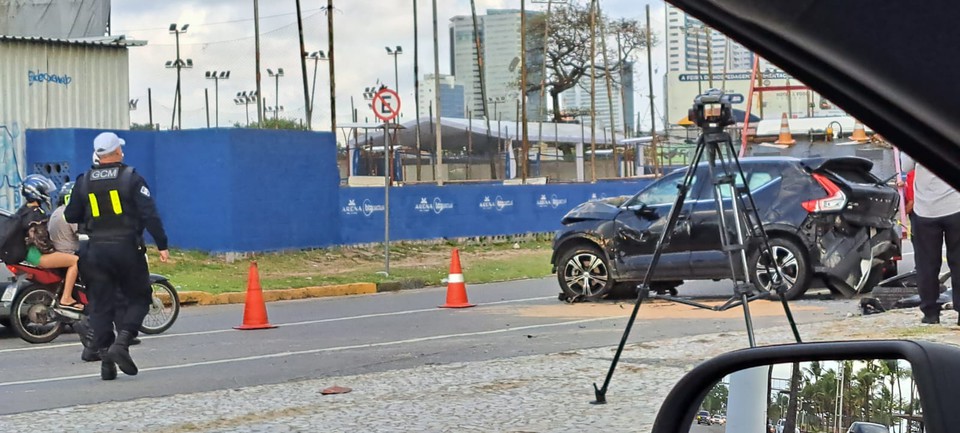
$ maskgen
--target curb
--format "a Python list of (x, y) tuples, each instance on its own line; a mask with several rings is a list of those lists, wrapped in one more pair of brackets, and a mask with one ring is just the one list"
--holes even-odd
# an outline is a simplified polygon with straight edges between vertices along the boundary
[[(371, 294), (421, 288), (425, 287), (425, 282), (418, 280), (411, 281), (376, 283), (356, 283), (337, 285), (319, 286), (290, 289), (262, 290), (264, 302), (340, 296)], [(181, 305), (211, 305), (240, 304), (245, 303), (246, 292), (231, 292), (215, 294), (199, 291), (183, 291), (178, 293)]]

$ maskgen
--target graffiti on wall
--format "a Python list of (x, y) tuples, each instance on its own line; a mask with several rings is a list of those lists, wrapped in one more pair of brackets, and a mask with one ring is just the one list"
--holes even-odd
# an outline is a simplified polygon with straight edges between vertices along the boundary
[(24, 150), (24, 138), (18, 122), (0, 123), (0, 209), (15, 211), (21, 205), (21, 196), (16, 192), (22, 180), (19, 163), (22, 158)]
[(30, 70), (28, 73), (28, 85), (31, 86), (36, 83), (40, 84), (45, 83), (61, 84), (62, 85), (67, 86), (72, 82), (73, 78), (66, 74), (59, 75), (51, 73), (41, 72), (37, 72)]

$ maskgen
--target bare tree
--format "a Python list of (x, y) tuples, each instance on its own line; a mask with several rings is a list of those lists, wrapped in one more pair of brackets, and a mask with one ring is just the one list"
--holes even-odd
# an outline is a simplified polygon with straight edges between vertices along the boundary
[[(529, 64), (529, 74), (543, 77), (545, 86), (552, 99), (552, 113), (554, 121), (560, 122), (562, 115), (559, 104), (559, 94), (577, 85), (596, 71), (597, 79), (607, 79), (616, 80), (625, 63), (632, 61), (647, 47), (645, 27), (637, 21), (625, 19), (611, 20), (601, 16), (607, 31), (605, 37), (609, 39), (606, 52), (599, 52), (592, 58), (590, 54), (590, 39), (600, 35), (591, 35), (589, 4), (579, 1), (572, 1), (566, 4), (559, 4), (549, 15), (539, 14), (528, 21), (527, 35), (544, 35), (546, 25), (550, 27), (545, 57), (541, 48), (543, 44), (535, 44), (527, 58), (544, 58), (540, 64)], [(539, 92), (541, 84), (539, 80), (528, 83), (526, 94)], [(652, 43), (656, 45), (655, 38), (651, 38)], [(605, 54), (607, 63), (602, 62)]]

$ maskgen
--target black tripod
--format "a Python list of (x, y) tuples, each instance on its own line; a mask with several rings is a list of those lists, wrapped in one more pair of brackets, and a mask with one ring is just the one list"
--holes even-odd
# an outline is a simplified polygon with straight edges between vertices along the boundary
[[(656, 245), (650, 265), (639, 288), (637, 299), (602, 388), (594, 384), (596, 399), (593, 404), (604, 404), (606, 392), (640, 307), (645, 298), (662, 299), (710, 310), (723, 311), (742, 305), (750, 347), (756, 346), (752, 321), (748, 305), (750, 301), (770, 297), (773, 290), (778, 294), (796, 341), (801, 342), (800, 335), (785, 296), (786, 288), (781, 270), (774, 261), (769, 242), (731, 138), (723, 129), (725, 121), (718, 119), (711, 123), (703, 120), (697, 123), (703, 125), (703, 131), (698, 140), (695, 151), (668, 217), (667, 223)], [(684, 204), (685, 197), (692, 183), (705, 152), (706, 154), (707, 170), (713, 185), (722, 248), (728, 258), (734, 286), (733, 296), (720, 306), (712, 306), (673, 296), (650, 293), (650, 282), (663, 250), (669, 242)], [(757, 265), (766, 258), (764, 265), (769, 284), (769, 291), (761, 291), (751, 282), (747, 256), (750, 245), (762, 247)], [(725, 211), (723, 195), (724, 190), (729, 192), (731, 212), (729, 218)], [(705, 111), (699, 97), (697, 103), (691, 113), (691, 120), (698, 107), (701, 119)], [(723, 108), (729, 112), (729, 102), (724, 102)]]

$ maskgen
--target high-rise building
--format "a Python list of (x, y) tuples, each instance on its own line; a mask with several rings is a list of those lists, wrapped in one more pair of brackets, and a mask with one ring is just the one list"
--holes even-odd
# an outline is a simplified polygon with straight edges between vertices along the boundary
[[(466, 117), (465, 108), (464, 88), (461, 84), (456, 84), (454, 76), (440, 74), (440, 108), (442, 117), (462, 118)], [(420, 83), (419, 91), (420, 109), (418, 113), (420, 117), (428, 117), (435, 108), (432, 108), (435, 100), (435, 85), (434, 74), (425, 74)]]
[[(611, 83), (611, 98), (608, 98), (605, 78), (598, 78), (595, 83), (596, 93), (595, 103), (596, 123), (598, 127), (598, 134), (602, 134), (601, 128), (610, 128), (611, 105), (613, 112), (613, 123), (619, 134), (634, 131), (634, 107), (633, 96), (634, 92), (633, 73), (633, 63), (626, 63), (619, 74), (615, 74)], [(574, 87), (565, 91), (560, 94), (560, 103), (563, 110), (569, 112), (589, 113), (591, 105), (590, 96), (591, 85), (590, 79), (587, 75)], [(583, 123), (590, 124), (592, 118), (588, 115), (576, 116)], [(627, 113), (626, 118), (623, 113)]]
[(752, 69), (753, 54), (743, 46), (733, 41), (718, 31), (711, 29), (695, 18), (689, 16), (681, 10), (667, 3), (666, 8), (666, 46), (668, 71), (676, 71), (695, 72), (706, 74), (711, 71), (715, 74), (722, 73), (726, 64), (726, 71), (743, 71)]
[[(477, 17), (477, 30), (483, 56), (485, 90), (491, 119), (517, 120), (517, 108), (520, 100), (521, 64), (521, 11), (514, 9), (489, 9), (486, 14)], [(456, 78), (456, 83), (463, 86), (466, 103), (475, 117), (483, 117), (483, 103), (476, 54), (476, 43), (471, 16), (457, 16), (450, 19), (451, 70)], [(528, 55), (526, 61), (528, 68), (528, 83), (539, 83), (539, 76), (533, 72), (539, 69), (529, 67), (541, 61), (537, 50), (533, 49), (542, 40), (535, 35), (527, 34)], [(539, 112), (539, 96), (537, 92), (527, 94), (527, 116), (529, 120), (537, 120)], [(528, 11), (528, 17), (536, 13)]]

